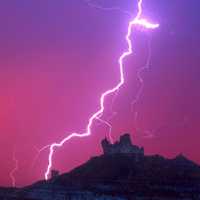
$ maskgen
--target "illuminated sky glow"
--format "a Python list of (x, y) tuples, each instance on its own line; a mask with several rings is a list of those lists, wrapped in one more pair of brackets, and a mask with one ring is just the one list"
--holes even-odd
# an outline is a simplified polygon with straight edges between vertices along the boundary
[[(137, 0), (97, 0), (93, 3), (109, 9), (103, 10), (91, 7), (83, 0), (64, 1), (64, 0), (57, 1), (49, 0), (11, 1), (2, 0), (0, 4), (0, 23), (1, 27), (0, 38), (0, 85), (1, 89), (0, 100), (0, 159), (1, 163), (0, 180), (0, 186), (12, 186), (12, 180), (9, 175), (16, 165), (13, 159), (13, 149), (16, 149), (15, 155), (19, 163), (19, 169), (13, 173), (16, 180), (16, 186), (23, 186), (44, 178), (48, 162), (48, 148), (40, 149), (46, 145), (61, 141), (72, 132), (85, 133), (88, 120), (94, 112), (100, 109), (100, 95), (108, 89), (113, 87), (120, 81), (118, 59), (122, 52), (127, 49), (127, 43), (124, 37), (126, 35), (129, 20), (137, 15)], [(161, 24), (159, 28), (151, 31), (140, 25), (133, 28), (131, 36), (133, 47), (133, 54), (124, 60), (124, 74), (125, 82), (121, 87), (117, 95), (107, 95), (104, 104), (104, 112), (98, 120), (93, 120), (92, 134), (84, 139), (74, 138), (60, 148), (56, 148), (53, 157), (53, 167), (63, 173), (70, 170), (84, 162), (92, 156), (101, 154), (100, 141), (106, 136), (116, 141), (123, 132), (130, 132), (134, 143), (144, 147), (146, 154), (160, 154), (171, 158), (179, 153), (183, 153), (195, 162), (200, 162), (199, 153), (195, 150), (199, 148), (200, 130), (199, 121), (200, 115), (199, 106), (200, 96), (198, 91), (200, 83), (199, 76), (199, 36), (200, 32), (199, 21), (199, 1), (175, 0), (171, 2), (163, 0), (143, 0), (143, 10), (141, 19)], [(143, 81), (142, 93), (136, 98), (142, 82), (138, 78), (138, 72)], [(150, 48), (151, 52), (148, 68), (144, 68), (147, 62)], [(112, 11), (111, 7), (120, 8)], [(131, 105), (137, 99), (132, 108)], [(111, 100), (116, 96), (115, 101)]]

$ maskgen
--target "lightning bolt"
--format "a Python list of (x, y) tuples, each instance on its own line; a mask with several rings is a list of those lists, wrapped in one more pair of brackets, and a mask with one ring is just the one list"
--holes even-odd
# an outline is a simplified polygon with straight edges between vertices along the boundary
[(13, 154), (13, 158), (12, 158), (14, 163), (14, 167), (9, 174), (9, 176), (12, 182), (12, 186), (15, 187), (16, 187), (16, 180), (14, 175), (18, 169), (18, 161), (16, 157), (16, 152), (14, 148)]
[(112, 126), (109, 122), (104, 120), (100, 118), (97, 118), (100, 122), (105, 124), (109, 129), (108, 136), (110, 143), (113, 144), (114, 143), (111, 132), (112, 132)]
[(112, 7), (104, 7), (100, 5), (92, 3), (92, 0), (85, 0), (85, 3), (89, 6), (100, 10), (107, 11), (120, 11), (118, 12), (123, 13), (127, 15), (132, 16), (132, 15), (133, 14), (128, 11), (123, 10), (119, 7), (118, 6)]
[[(134, 110), (134, 106), (136, 105), (140, 98), (142, 94), (144, 87), (144, 81), (142, 76), (142, 72), (145, 71), (145, 70), (150, 68), (151, 54), (151, 37), (148, 41), (148, 54), (146, 62), (144, 66), (137, 71), (137, 78), (140, 84), (139, 90), (138, 91), (134, 99), (131, 103), (131, 112), (133, 112)], [(145, 135), (145, 138), (153, 138), (154, 136), (152, 131), (151, 130), (147, 130), (143, 131), (137, 127), (137, 121), (138, 115), (138, 111), (135, 111), (134, 113), (134, 125), (137, 133), (143, 133), (144, 131)]]
[(33, 168), (40, 155), (42, 152), (50, 147), (50, 145), (45, 145), (47, 146), (44, 146), (41, 148), (40, 149), (35, 146), (34, 145), (34, 149), (38, 152), (37, 153), (32, 162), (31, 169)]
[[(139, 90), (136, 95), (135, 99), (131, 102), (131, 111), (133, 111), (133, 108), (138, 101), (141, 95), (144, 88), (144, 81), (142, 77), (142, 75), (141, 75), (144, 70), (149, 69), (150, 65), (151, 55), (151, 38), (148, 42), (148, 53), (147, 60), (144, 66), (137, 71), (137, 79), (138, 79), (141, 86), (140, 86)], [(135, 117), (137, 117), (138, 113), (135, 113)]]
[(143, 27), (147, 29), (154, 29), (159, 27), (159, 24), (150, 23), (147, 19), (141, 17), (142, 15), (142, 6), (143, 0), (138, 0), (137, 7), (138, 8), (136, 17), (135, 17), (129, 21), (128, 25), (127, 34), (125, 35), (125, 39), (127, 43), (128, 48), (121, 55), (118, 60), (119, 66), (120, 77), (119, 81), (113, 88), (109, 89), (100, 95), (100, 106), (98, 110), (94, 113), (91, 116), (88, 121), (88, 123), (86, 127), (86, 132), (84, 133), (72, 133), (70, 134), (61, 141), (58, 143), (53, 143), (51, 144), (49, 149), (48, 164), (45, 174), (45, 179), (48, 180), (50, 172), (52, 165), (53, 154), (54, 154), (56, 148), (63, 147), (64, 143), (75, 137), (81, 138), (85, 137), (90, 136), (92, 132), (91, 130), (93, 123), (95, 120), (99, 120), (100, 116), (104, 113), (104, 102), (106, 97), (118, 91), (124, 83), (125, 82), (124, 77), (124, 59), (133, 53), (133, 49), (132, 45), (131, 36), (133, 27), (138, 26)]

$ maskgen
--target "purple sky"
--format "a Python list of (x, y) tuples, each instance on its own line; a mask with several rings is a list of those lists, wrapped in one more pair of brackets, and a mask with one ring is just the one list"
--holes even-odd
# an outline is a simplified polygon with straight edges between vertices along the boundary
[[(15, 173), (17, 186), (23, 186), (42, 178), (46, 169), (48, 151), (44, 151), (32, 167), (32, 163), (37, 153), (36, 149), (53, 142), (59, 141), (73, 131), (84, 131), (90, 114), (97, 110), (100, 94), (115, 84), (119, 77), (119, 69), (117, 63), (117, 59), (126, 46), (124, 38), (127, 28), (127, 24), (130, 17), (118, 11), (103, 11), (89, 7), (83, 0), (47, 0), (42, 1), (36, 0), (1, 0), (0, 5), (0, 92), (0, 143), (1, 147), (0, 156), (1, 165), (0, 178), (0, 185), (11, 185), (9, 174), (13, 167), (12, 156), (14, 148), (19, 162), (19, 170)], [(161, 0), (144, 0), (144, 11), (143, 15), (152, 21), (160, 23), (160, 28), (153, 31), (135, 31), (133, 36), (134, 42), (134, 54), (126, 60), (126, 66), (125, 70), (126, 80), (113, 104), (113, 110), (117, 113), (110, 121), (113, 126), (112, 134), (115, 140), (124, 132), (131, 132), (134, 143), (144, 146), (146, 154), (158, 153), (168, 157), (172, 157), (181, 152), (196, 162), (200, 163), (199, 149), (200, 131), (199, 121), (200, 117), (199, 66), (200, 50), (199, 1), (175, 0), (171, 1)], [(91, 137), (83, 139), (74, 139), (56, 152), (54, 159), (54, 168), (64, 172), (84, 162), (90, 157), (101, 153), (100, 142), (106, 135), (108, 130), (105, 126), (96, 124), (93, 128), (93, 133)], [(136, 75), (138, 69), (144, 66), (148, 55), (148, 44), (151, 40), (151, 56), (150, 69), (143, 72), (142, 76), (145, 82), (144, 90), (138, 102), (131, 112), (131, 103), (134, 99), (139, 87), (139, 82)], [(134, 14), (136, 10), (136, 0), (99, 0), (95, 2), (106, 7), (117, 6)], [(112, 99), (107, 98), (105, 120), (111, 113), (111, 105)], [(148, 137), (148, 130), (153, 131), (153, 137)], [(138, 113), (137, 120), (134, 120), (134, 112)]]

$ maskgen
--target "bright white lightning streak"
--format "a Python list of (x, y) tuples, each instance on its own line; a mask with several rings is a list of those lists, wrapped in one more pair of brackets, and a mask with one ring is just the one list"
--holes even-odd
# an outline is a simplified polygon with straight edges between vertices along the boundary
[(89, 119), (86, 129), (86, 132), (81, 134), (82, 133), (72, 133), (66, 137), (60, 142), (58, 143), (54, 143), (50, 145), (50, 150), (48, 158), (48, 165), (45, 174), (45, 179), (48, 180), (48, 179), (52, 165), (52, 160), (54, 152), (56, 147), (60, 147), (64, 145), (63, 144), (69, 140), (74, 137), (80, 137), (78, 138), (86, 137), (91, 135), (91, 130), (93, 122), (97, 119), (97, 121), (102, 114), (103, 114), (104, 110), (104, 102), (105, 98), (111, 94), (115, 93), (118, 89), (119, 90), (124, 83), (124, 67), (123, 62), (125, 58), (133, 53), (132, 46), (132, 42), (130, 38), (130, 37), (132, 33), (132, 28), (135, 26), (141, 26), (147, 29), (154, 29), (159, 27), (159, 24), (154, 24), (149, 22), (145, 19), (141, 18), (142, 12), (142, 4), (143, 0), (138, 0), (138, 9), (136, 17), (129, 21), (127, 33), (125, 37), (128, 47), (128, 49), (122, 53), (118, 60), (120, 71), (120, 81), (112, 88), (106, 91), (101, 95), (100, 100), (100, 106), (99, 110), (92, 115)]

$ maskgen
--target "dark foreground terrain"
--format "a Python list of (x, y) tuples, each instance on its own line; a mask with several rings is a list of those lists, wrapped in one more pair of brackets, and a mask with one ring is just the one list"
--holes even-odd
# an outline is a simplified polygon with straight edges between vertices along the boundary
[(52, 178), (48, 181), (41, 181), (27, 187), (18, 189), (10, 188), (0, 188), (0, 200), (151, 200), (188, 200), (192, 199), (196, 200), (200, 200), (200, 166), (189, 160), (182, 155), (180, 155), (173, 159), (167, 159), (159, 155), (149, 156), (143, 155), (143, 149), (132, 144), (128, 134), (121, 137), (120, 141), (112, 145), (106, 140), (102, 141), (102, 143), (104, 154), (98, 157), (93, 157), (87, 162), (68, 173), (57, 175), (55, 171), (52, 174)]

